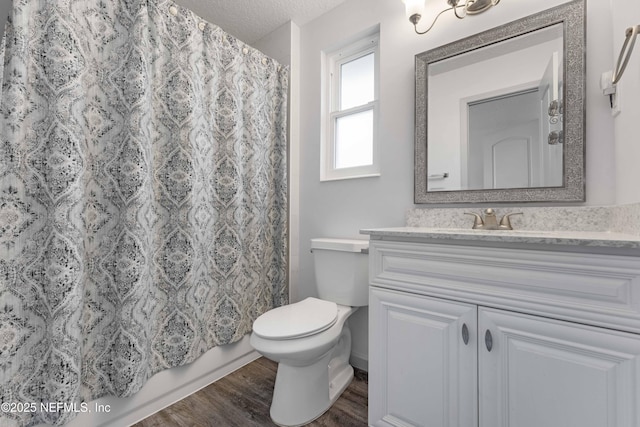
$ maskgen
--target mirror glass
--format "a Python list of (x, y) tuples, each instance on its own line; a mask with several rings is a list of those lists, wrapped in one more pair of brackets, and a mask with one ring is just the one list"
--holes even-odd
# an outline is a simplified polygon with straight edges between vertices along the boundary
[(456, 56), (428, 64), (428, 109), (432, 125), (428, 127), (428, 175), (427, 191), (439, 191), (562, 186), (562, 145), (557, 138), (550, 138), (550, 132), (561, 134), (562, 119), (559, 113), (561, 102), (563, 35), (561, 23)]
[(511, 201), (584, 201), (583, 137), (584, 101), (584, 27), (582, 1), (575, 1), (567, 4), (416, 56), (416, 203)]

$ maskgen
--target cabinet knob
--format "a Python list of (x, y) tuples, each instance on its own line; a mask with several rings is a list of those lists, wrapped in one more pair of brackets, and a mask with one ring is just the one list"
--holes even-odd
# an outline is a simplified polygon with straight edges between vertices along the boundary
[(485, 335), (485, 343), (486, 347), (489, 352), (492, 350), (493, 344), (493, 340), (491, 332), (487, 328)]
[(463, 323), (462, 328), (462, 338), (465, 345), (468, 345), (469, 339), (469, 331), (467, 326), (466, 323)]

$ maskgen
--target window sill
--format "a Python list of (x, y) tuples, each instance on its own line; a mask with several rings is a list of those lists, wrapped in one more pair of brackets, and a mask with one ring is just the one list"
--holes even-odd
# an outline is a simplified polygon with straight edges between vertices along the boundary
[(373, 177), (378, 177), (382, 175), (379, 173), (369, 173), (370, 174), (347, 175), (349, 176), (327, 177), (321, 177), (320, 180), (321, 182), (332, 181), (334, 181), (352, 179), (366, 178)]

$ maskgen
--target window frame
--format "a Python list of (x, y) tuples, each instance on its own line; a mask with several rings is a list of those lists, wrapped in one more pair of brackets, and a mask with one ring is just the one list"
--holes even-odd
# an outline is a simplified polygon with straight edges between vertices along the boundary
[[(379, 32), (371, 34), (326, 55), (325, 60), (325, 71), (324, 82), (327, 89), (325, 92), (323, 134), (321, 141), (321, 157), (320, 180), (325, 181), (380, 176), (378, 149), (379, 86)], [(372, 148), (372, 163), (368, 165), (340, 168), (335, 168), (336, 156), (336, 131), (338, 119), (366, 111), (373, 111)], [(352, 107), (344, 110), (340, 110), (341, 69), (342, 65), (366, 56), (372, 53), (374, 54), (374, 99), (368, 103)]]

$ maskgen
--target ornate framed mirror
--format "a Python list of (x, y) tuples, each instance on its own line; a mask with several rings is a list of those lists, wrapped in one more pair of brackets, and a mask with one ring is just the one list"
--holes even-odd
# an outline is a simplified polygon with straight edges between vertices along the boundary
[(585, 6), (583, 0), (577, 0), (416, 55), (415, 62), (416, 95), (415, 104), (415, 176), (414, 203), (556, 202), (579, 202), (585, 200), (584, 157), (585, 85)]

